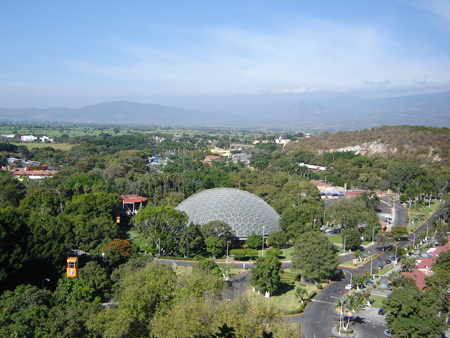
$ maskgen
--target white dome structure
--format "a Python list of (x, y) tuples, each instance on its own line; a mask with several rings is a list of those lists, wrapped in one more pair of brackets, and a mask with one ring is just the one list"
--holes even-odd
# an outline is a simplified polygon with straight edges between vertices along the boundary
[(189, 221), (195, 224), (204, 225), (212, 221), (221, 221), (229, 225), (237, 238), (244, 239), (254, 233), (267, 235), (273, 232), (281, 230), (279, 223), (280, 217), (274, 209), (262, 199), (248, 192), (237, 189), (227, 188), (215, 188), (200, 192), (188, 198), (178, 205), (175, 209), (179, 211), (183, 211), (189, 216)]

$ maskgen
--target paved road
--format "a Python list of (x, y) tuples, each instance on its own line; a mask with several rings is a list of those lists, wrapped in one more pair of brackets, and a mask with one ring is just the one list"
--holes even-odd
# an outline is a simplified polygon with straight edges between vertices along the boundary
[[(287, 323), (296, 323), (300, 322), (302, 325), (302, 333), (305, 338), (313, 337), (317, 338), (338, 337), (337, 333), (333, 333), (333, 327), (339, 320), (338, 313), (333, 310), (337, 302), (333, 297), (342, 297), (345, 293), (344, 289), (345, 285), (350, 283), (350, 274), (346, 273), (342, 278), (330, 284), (318, 293), (313, 300), (308, 305), (305, 310), (301, 315), (288, 316), (284, 317)], [(355, 337), (362, 338), (373, 338), (382, 337), (385, 327), (384, 316), (377, 315), (377, 309), (373, 309), (361, 313), (354, 316), (352, 322), (356, 333)], [(224, 293), (225, 299), (232, 299), (239, 295), (244, 295), (250, 283), (250, 273), (246, 271), (231, 279)], [(362, 273), (380, 265), (386, 265), (385, 261), (395, 253), (392, 250), (380, 251), (376, 244), (365, 249), (367, 253), (380, 252), (379, 256), (365, 263), (362, 268), (353, 269), (349, 267), (343, 268), (353, 273)], [(395, 216), (394, 225), (402, 225), (407, 227), (408, 223), (408, 215), (406, 209), (396, 203), (395, 208)], [(178, 266), (191, 266), (196, 264), (195, 262), (162, 260), (155, 259), (156, 262)], [(431, 224), (432, 219), (440, 215), (437, 213), (413, 232), (416, 234), (425, 231), (427, 226)], [(408, 235), (408, 240), (396, 243), (396, 245), (404, 247), (413, 243), (414, 235)], [(380, 213), (387, 213), (392, 206), (392, 201), (390, 206), (386, 203), (378, 209)], [(237, 268), (250, 268), (251, 263), (235, 263)], [(350, 256), (354, 254), (339, 257), (342, 262), (348, 261)], [(291, 262), (283, 262), (283, 269), (291, 267)]]

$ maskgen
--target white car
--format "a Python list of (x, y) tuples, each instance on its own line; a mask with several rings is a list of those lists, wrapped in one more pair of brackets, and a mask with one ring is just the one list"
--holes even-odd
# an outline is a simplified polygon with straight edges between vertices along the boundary
[(349, 284), (347, 285), (346, 285), (344, 289), (348, 291), (349, 291), (354, 287), (350, 284)]

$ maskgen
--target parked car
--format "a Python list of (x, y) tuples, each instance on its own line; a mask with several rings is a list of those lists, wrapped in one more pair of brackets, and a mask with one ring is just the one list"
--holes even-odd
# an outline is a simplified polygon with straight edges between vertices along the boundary
[(386, 264), (391, 264), (391, 260), (387, 259), (389, 260), (386, 260)]
[(348, 291), (349, 291), (354, 287), (350, 284), (347, 284), (344, 289)]
[(384, 315), (385, 314), (384, 309), (382, 309), (382, 308), (378, 310), (378, 315)]
[(396, 260), (396, 258), (397, 257), (393, 256), (389, 259), (392, 261)]
[(383, 269), (383, 265), (382, 267), (381, 265), (377, 267), (378, 270), (382, 270)]
[(384, 336), (387, 337), (392, 337), (393, 332), (387, 329), (386, 329), (384, 333)]

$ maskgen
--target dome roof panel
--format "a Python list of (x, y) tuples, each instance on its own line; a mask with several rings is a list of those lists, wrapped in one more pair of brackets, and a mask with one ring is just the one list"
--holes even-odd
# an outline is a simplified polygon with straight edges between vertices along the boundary
[(226, 188), (216, 188), (200, 192), (192, 196), (185, 200), (176, 207), (177, 210), (186, 212), (190, 222), (202, 225), (209, 223), (207, 222), (218, 220), (229, 224), (236, 236), (241, 238), (250, 236), (253, 233), (261, 234), (264, 227), (264, 234), (266, 235), (272, 232), (281, 230), (279, 223), (280, 217), (272, 207), (260, 198), (250, 193), (238, 189)]

